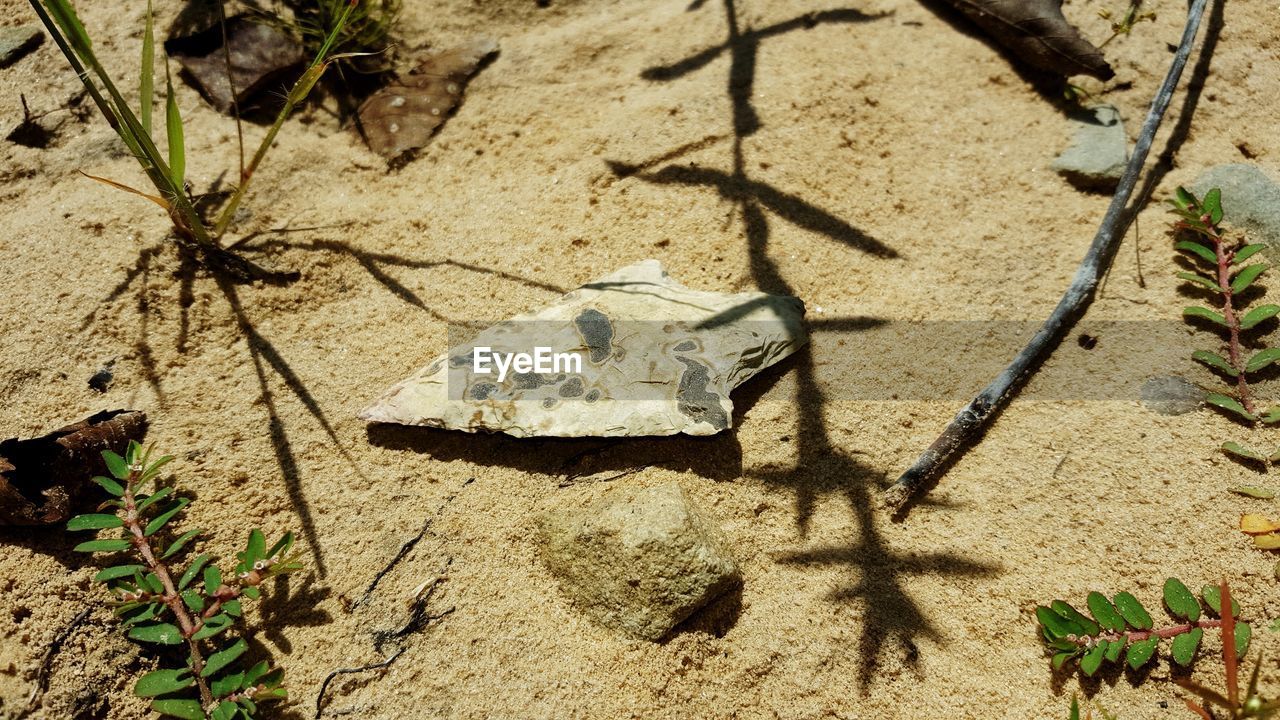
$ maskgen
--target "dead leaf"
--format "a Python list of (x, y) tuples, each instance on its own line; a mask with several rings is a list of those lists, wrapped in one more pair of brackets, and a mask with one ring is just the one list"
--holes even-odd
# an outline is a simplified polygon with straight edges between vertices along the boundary
[(1276, 491), (1269, 488), (1258, 486), (1235, 486), (1227, 489), (1230, 492), (1258, 499), (1272, 499), (1276, 497)]
[(1243, 514), (1240, 519), (1240, 530), (1245, 533), (1254, 535), (1258, 534), (1273, 533), (1280, 529), (1280, 524), (1274, 523), (1261, 514)]
[(462, 46), (430, 54), (411, 72), (371, 95), (359, 108), (358, 115), (366, 139), (371, 149), (390, 161), (426, 145), (460, 103), (467, 82), (485, 58), (497, 51), (497, 42), (487, 38), (477, 38)]
[(37, 438), (22, 440), (15, 438), (0, 442), (0, 526), (27, 526), (56, 524), (67, 520), (75, 508), (82, 506), (86, 491), (94, 488), (89, 479), (107, 472), (101, 452), (108, 449), (122, 454), (129, 440), (139, 440), (146, 434), (147, 422), (145, 414), (139, 411), (118, 410), (102, 412)]
[(1082, 74), (1108, 80), (1115, 74), (1099, 49), (1084, 39), (1076, 28), (1067, 22), (1061, 10), (1062, 0), (946, 0), (961, 11), (997, 41), (1026, 63), (1040, 70), (1063, 76)]
[(1271, 550), (1280, 549), (1280, 535), (1274, 534), (1257, 535), (1253, 539), (1255, 545), (1258, 549)]
[[(246, 16), (235, 16), (226, 21), (227, 47), (229, 51), (234, 97), (242, 112), (266, 104), (264, 96), (274, 90), (285, 91), (306, 58), (301, 45), (293, 38), (275, 27), (252, 20)], [(219, 24), (208, 25), (207, 19), (203, 22), (175, 23), (165, 44), (166, 51), (181, 64), (199, 90), (220, 112), (229, 113), (233, 107), (232, 85), (228, 83), (227, 59), (223, 49), (222, 30)]]

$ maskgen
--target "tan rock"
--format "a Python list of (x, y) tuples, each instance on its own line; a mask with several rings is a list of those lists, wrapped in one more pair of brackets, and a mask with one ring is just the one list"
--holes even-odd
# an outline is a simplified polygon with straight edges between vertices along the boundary
[(700, 608), (741, 582), (740, 572), (717, 529), (690, 504), (679, 485), (673, 482), (647, 489), (615, 489), (603, 499), (587, 504), (573, 504), (550, 511), (540, 518), (538, 539), (545, 564), (559, 580), (561, 589), (576, 606), (601, 625), (644, 640), (656, 641)]

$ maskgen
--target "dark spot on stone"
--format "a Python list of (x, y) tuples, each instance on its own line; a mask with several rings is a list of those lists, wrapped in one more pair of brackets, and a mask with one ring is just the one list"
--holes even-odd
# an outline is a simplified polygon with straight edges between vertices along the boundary
[(478, 383), (470, 388), (470, 394), (473, 400), (484, 400), (488, 398), (491, 393), (497, 390), (497, 385), (490, 383)]
[(573, 377), (564, 382), (559, 388), (558, 393), (561, 397), (569, 398), (582, 396), (584, 392), (584, 386), (580, 377)]
[(1081, 333), (1077, 339), (1079, 346), (1087, 350), (1091, 350), (1095, 348), (1098, 341), (1098, 337), (1085, 333)]
[(540, 374), (536, 373), (514, 373), (512, 377), (514, 388), (518, 390), (526, 390), (535, 389), (543, 385), (547, 385), (554, 384), (552, 380), (545, 378)]
[(593, 403), (600, 399), (601, 393), (599, 389), (592, 389), (587, 393), (585, 397), (585, 401), (589, 403)]
[(710, 380), (708, 367), (691, 359), (679, 356), (675, 358), (686, 366), (686, 370), (682, 373), (676, 394), (678, 411), (697, 421), (706, 422), (718, 430), (728, 429), (729, 425), (729, 418), (719, 403), (720, 396), (707, 390)]
[(555, 398), (551, 397), (547, 397), (543, 399), (542, 404), (543, 407), (549, 409), (555, 406), (556, 402), (557, 402)]
[(580, 313), (574, 320), (575, 327), (590, 351), (590, 361), (597, 364), (609, 358), (612, 350), (612, 342), (614, 335), (614, 330), (608, 317), (596, 309), (590, 308)]
[(679, 352), (686, 352), (695, 350), (697, 348), (697, 344), (691, 340), (685, 340), (674, 347), (673, 350)]
[(449, 367), (452, 368), (468, 367), (473, 365), (473, 356), (474, 350), (469, 350), (465, 353), (449, 357)]

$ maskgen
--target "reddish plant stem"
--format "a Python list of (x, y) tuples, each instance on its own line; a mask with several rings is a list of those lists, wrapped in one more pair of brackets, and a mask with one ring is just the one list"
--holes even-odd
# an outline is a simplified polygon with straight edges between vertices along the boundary
[(189, 649), (193, 676), (200, 693), (202, 705), (207, 708), (213, 704), (214, 699), (207, 682), (201, 675), (205, 662), (197, 642), (192, 636), (200, 629), (190, 615), (165, 564), (157, 558), (146, 536), (143, 522), (137, 507), (135, 488), (139, 472), (134, 470), (124, 485), (123, 501), (125, 512), (124, 523), (131, 536), (130, 540), (150, 571), (158, 577), (165, 591), (161, 599), (175, 616)]
[(1235, 249), (1228, 247), (1218, 228), (1211, 221), (1210, 216), (1205, 215), (1200, 219), (1209, 229), (1207, 236), (1213, 245), (1217, 262), (1217, 280), (1222, 297), (1222, 311), (1229, 330), (1228, 352), (1230, 365), (1237, 371), (1236, 379), (1238, 398), (1249, 414), (1257, 415), (1245, 372), (1246, 362), (1240, 340), (1240, 322), (1234, 307), (1234, 294), (1231, 288), (1231, 267), (1234, 261)]
[(1103, 641), (1110, 641), (1125, 640), (1126, 644), (1145, 640), (1155, 637), (1166, 639), (1189, 632), (1197, 628), (1205, 629), (1218, 628), (1224, 623), (1220, 620), (1205, 619), (1160, 629), (1133, 631), (1118, 633), (1102, 633), (1096, 636), (1081, 636), (1078, 641), (1082, 645), (1086, 644), (1091, 645)]

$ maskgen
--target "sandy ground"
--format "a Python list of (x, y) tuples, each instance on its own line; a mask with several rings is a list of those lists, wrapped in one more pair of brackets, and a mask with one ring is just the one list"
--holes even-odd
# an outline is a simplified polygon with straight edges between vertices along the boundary
[[(302, 271), (292, 286), (230, 286), (186, 274), (154, 206), (79, 177), (75, 170), (143, 183), (104, 121), (67, 119), (48, 150), (0, 145), (0, 255), (8, 290), (0, 295), (0, 436), (35, 435), (103, 408), (144, 408), (153, 420), (149, 438), (178, 456), (173, 472), (200, 498), (187, 514), (214, 553), (229, 557), (251, 527), (299, 530), (310, 571), (276, 590), (254, 650), (286, 665), (293, 704), (277, 716), (309, 719), (327, 672), (405, 652), (387, 671), (341, 677), (327, 693), (327, 716), (499, 718), (1044, 718), (1065, 717), (1071, 694), (1081, 691), (1127, 720), (1186, 716), (1164, 658), (1140, 675), (1114, 671), (1090, 682), (1051, 672), (1031, 614), (1037, 603), (1129, 589), (1155, 609), (1163, 579), (1174, 573), (1195, 587), (1227, 577), (1256, 626), (1265, 687), (1280, 688), (1280, 643), (1264, 628), (1280, 615), (1271, 557), (1232, 529), (1240, 511), (1277, 512), (1274, 504), (1229, 495), (1227, 487), (1258, 477), (1217, 455), (1216, 444), (1242, 433), (1211, 412), (1159, 417), (1132, 399), (1017, 401), (904, 524), (874, 509), (878, 492), (932, 439), (990, 369), (969, 373), (949, 397), (867, 400), (840, 383), (869, 321), (1038, 320), (1058, 301), (1109, 199), (1076, 191), (1046, 167), (1069, 140), (1069, 120), (986, 42), (925, 5), (897, 0), (737, 0), (738, 40), (730, 46), (723, 0), (657, 2), (454, 0), (408, 4), (402, 31), (411, 44), (446, 45), (482, 32), (500, 38), (502, 53), (470, 86), (464, 107), (416, 162), (393, 173), (322, 111), (291, 120), (250, 196), (236, 236), (279, 227), (332, 226), (253, 240), (260, 258)], [(536, 307), (583, 282), (649, 256), (696, 289), (792, 292), (808, 303), (813, 346), (739, 392), (734, 430), (709, 439), (529, 441), (411, 429), (367, 429), (354, 412), (444, 348), (449, 325), (488, 321)], [(676, 480), (724, 526), (745, 574), (745, 586), (662, 644), (629, 641), (592, 625), (565, 603), (530, 542), (534, 515), (576, 493)], [(1161, 198), (1211, 164), (1242, 160), (1242, 143), (1266, 171), (1280, 175), (1280, 51), (1274, 2), (1233, 0), (1211, 24), (1216, 47), (1194, 115), (1154, 193)], [(50, 531), (0, 534), (0, 716), (20, 717), (47, 646), (79, 611), (103, 596), (70, 538)], [(58, 654), (38, 718), (133, 718), (147, 715), (128, 688), (151, 665), (98, 608)], [(1176, 322), (1181, 305), (1163, 209), (1153, 203), (1140, 217), (1141, 285), (1131, 234), (1089, 319)], [(1159, 18), (1107, 47), (1118, 78), (1084, 86), (1120, 108), (1133, 135), (1181, 32), (1183, 3), (1156, 1)], [(0, 76), (0, 108), (15, 123), (21, 91), (37, 112), (63, 106), (78, 84), (48, 43)], [(183, 85), (191, 183), (200, 190), (234, 166), (235, 128)], [(144, 3), (79, 3), (105, 62), (125, 74), (135, 65)], [(1069, 342), (1050, 361), (1045, 377), (1148, 361), (1152, 374), (1183, 374), (1208, 382), (1184, 357), (1118, 356), (1104, 334), (1092, 352)], [(431, 610), (455, 610), (423, 632), (375, 650), (374, 633), (402, 625), (413, 588), (443, 573)], [(1096, 41), (1109, 33), (1097, 11), (1122, 2), (1071, 0), (1066, 11)], [(983, 354), (982, 338), (959, 350), (924, 337), (920, 353), (959, 366)], [(354, 601), (424, 521), (429, 529), (365, 604)], [(1219, 686), (1212, 639), (1192, 676)], [(103, 396), (86, 379), (112, 360), (116, 381)], [(641, 73), (705, 52), (705, 62), (646, 79)], [(832, 9), (839, 21), (776, 26), (809, 11)], [(26, 3), (2, 0), (5, 24), (30, 19)], [(1180, 92), (1156, 147), (1165, 148), (1187, 94)]]

